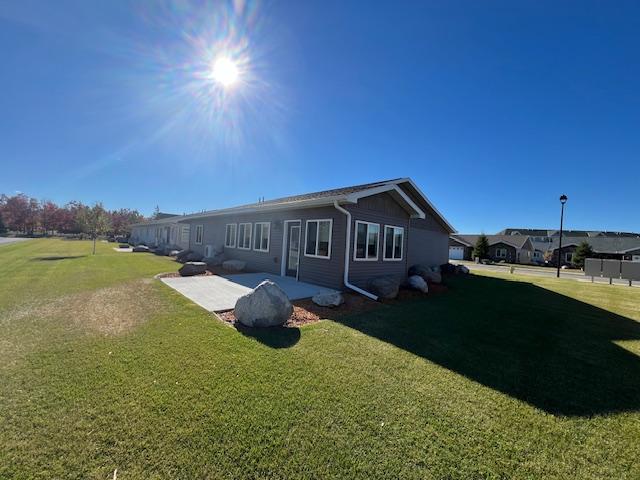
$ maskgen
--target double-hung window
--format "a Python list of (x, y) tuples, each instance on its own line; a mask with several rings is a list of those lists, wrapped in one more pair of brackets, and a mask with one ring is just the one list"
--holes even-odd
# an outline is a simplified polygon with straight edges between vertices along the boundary
[(383, 259), (386, 261), (399, 261), (403, 259), (404, 227), (389, 226), (385, 226), (384, 233), (384, 252)]
[(356, 233), (354, 241), (354, 260), (359, 261), (374, 261), (378, 260), (378, 256), (380, 229), (380, 225), (378, 224), (361, 221), (356, 221)]
[(507, 256), (507, 249), (505, 248), (496, 248), (496, 257), (499, 258), (506, 258)]
[(330, 258), (332, 230), (332, 219), (323, 219), (321, 220), (309, 220), (306, 222), (305, 251), (305, 256), (310, 257), (324, 258), (326, 259)]
[(225, 248), (236, 248), (237, 230), (237, 224), (227, 224), (225, 234)]
[(196, 225), (195, 236), (195, 244), (197, 245), (201, 245), (203, 240), (203, 225)]
[(270, 222), (259, 222), (255, 224), (254, 238), (254, 242), (253, 249), (256, 251), (267, 252), (269, 251), (270, 235)]
[(248, 250), (251, 249), (251, 245), (252, 225), (251, 223), (241, 223), (238, 225), (237, 244), (239, 249), (244, 249)]

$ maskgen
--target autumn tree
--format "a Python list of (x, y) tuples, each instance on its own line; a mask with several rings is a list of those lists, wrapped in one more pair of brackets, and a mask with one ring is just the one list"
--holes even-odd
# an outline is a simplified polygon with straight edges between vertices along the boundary
[(111, 226), (110, 221), (110, 217), (107, 211), (103, 207), (102, 203), (98, 202), (92, 207), (86, 207), (79, 210), (78, 222), (82, 232), (88, 234), (93, 240), (93, 254), (96, 254), (96, 241), (98, 236), (106, 234), (109, 230)]

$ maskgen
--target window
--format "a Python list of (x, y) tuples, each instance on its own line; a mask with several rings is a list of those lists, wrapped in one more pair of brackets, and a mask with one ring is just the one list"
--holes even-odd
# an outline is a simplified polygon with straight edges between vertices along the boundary
[(305, 252), (305, 256), (323, 258), (330, 258), (332, 229), (332, 219), (324, 219), (322, 220), (308, 220), (306, 223)]
[(188, 225), (186, 225), (182, 227), (182, 230), (181, 235), (182, 233), (181, 242), (183, 243), (187, 243), (189, 238), (189, 234), (190, 228)]
[(227, 224), (225, 234), (225, 247), (230, 248), (236, 248), (237, 228), (237, 224)]
[(507, 256), (507, 249), (505, 248), (496, 248), (496, 257), (499, 258), (506, 258)]
[(383, 258), (387, 261), (398, 261), (402, 260), (403, 256), (404, 228), (393, 226), (385, 226), (384, 245), (384, 253)]
[(270, 222), (260, 222), (255, 224), (254, 241), (253, 249), (256, 251), (269, 252), (270, 234)]
[(237, 245), (239, 249), (244, 249), (249, 250), (251, 247), (252, 223), (241, 223), (238, 227), (237, 241)]
[(356, 221), (356, 229), (354, 255), (354, 260), (363, 261), (376, 261), (378, 258), (378, 250), (380, 229), (380, 225), (372, 223), (360, 221)]
[(198, 225), (196, 226), (195, 237), (195, 244), (197, 245), (201, 245), (203, 240), (203, 225)]
[(572, 262), (573, 254), (572, 252), (569, 252), (565, 253), (565, 261), (569, 263), (571, 263)]

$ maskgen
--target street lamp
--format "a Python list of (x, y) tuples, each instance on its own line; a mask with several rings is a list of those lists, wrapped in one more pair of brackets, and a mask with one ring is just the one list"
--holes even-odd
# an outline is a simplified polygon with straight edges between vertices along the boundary
[(559, 241), (558, 255), (557, 266), (557, 278), (561, 277), (560, 276), (562, 246), (563, 222), (564, 206), (568, 199), (568, 197), (564, 194), (560, 196), (561, 210), (560, 232)]

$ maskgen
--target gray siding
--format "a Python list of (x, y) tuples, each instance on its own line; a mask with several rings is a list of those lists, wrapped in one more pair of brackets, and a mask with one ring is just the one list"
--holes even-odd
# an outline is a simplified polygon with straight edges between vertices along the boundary
[[(357, 205), (351, 205), (346, 207), (352, 215), (352, 223), (351, 227), (352, 235), (349, 252), (350, 270), (349, 281), (362, 288), (366, 288), (368, 280), (372, 277), (382, 275), (391, 275), (402, 282), (406, 278), (407, 266), (407, 238), (409, 227), (409, 215), (389, 194), (385, 193), (360, 199)], [(353, 257), (355, 233), (356, 233), (355, 224), (357, 220), (380, 224), (379, 248), (377, 261), (354, 261)], [(403, 250), (403, 259), (399, 261), (383, 261), (384, 243), (384, 225), (389, 225), (403, 227), (405, 231)]]
[(441, 265), (448, 262), (449, 233), (444, 228), (431, 214), (426, 213), (426, 219), (411, 219), (410, 223), (408, 255), (408, 262), (409, 266), (417, 264), (428, 266)]

